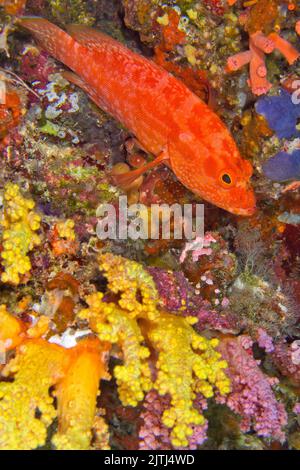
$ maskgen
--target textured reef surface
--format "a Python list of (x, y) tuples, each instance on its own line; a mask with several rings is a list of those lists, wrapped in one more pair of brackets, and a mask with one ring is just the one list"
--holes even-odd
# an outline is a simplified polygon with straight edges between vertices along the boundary
[[(298, 0), (0, 0), (0, 449), (167, 450), (179, 449), (254, 450), (300, 449), (300, 35), (300, 6)], [(213, 110), (228, 127), (244, 159), (254, 167), (251, 182), (257, 201), (257, 210), (249, 217), (234, 215), (201, 199), (182, 185), (170, 167), (163, 165), (153, 168), (128, 185), (116, 177), (150, 162), (154, 156), (141, 149), (126, 127), (94, 104), (87, 93), (68, 80), (67, 67), (52, 58), (17, 21), (22, 15), (43, 17), (64, 29), (69, 22), (97, 28), (174, 75)], [(99, 237), (99, 215), (107, 203), (118, 212), (120, 196), (127, 196), (128, 204), (143, 204), (139, 220), (148, 225), (151, 204), (204, 205), (204, 234), (200, 248), (195, 241), (175, 238), (172, 219), (170, 239), (166, 239), (158, 226), (157, 238)]]

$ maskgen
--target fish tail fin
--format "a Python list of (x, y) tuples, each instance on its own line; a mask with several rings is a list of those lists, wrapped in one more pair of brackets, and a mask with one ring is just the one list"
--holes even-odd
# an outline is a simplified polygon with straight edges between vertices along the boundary
[(67, 61), (66, 59), (70, 56), (70, 52), (75, 43), (74, 39), (68, 34), (60, 28), (47, 20), (39, 17), (29, 17), (24, 16), (17, 20), (17, 24), (18, 24), (31, 32), (34, 37), (45, 50), (56, 59), (68, 65)]

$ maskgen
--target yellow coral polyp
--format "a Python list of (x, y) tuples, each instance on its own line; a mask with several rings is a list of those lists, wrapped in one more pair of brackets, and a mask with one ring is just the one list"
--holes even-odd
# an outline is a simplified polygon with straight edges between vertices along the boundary
[(144, 339), (136, 320), (129, 315), (123, 310), (113, 303), (109, 303), (103, 302), (103, 293), (97, 293), (88, 296), (86, 300), (90, 308), (81, 311), (78, 317), (89, 320), (90, 324), (94, 331), (98, 333), (100, 340), (118, 344), (123, 353), (123, 365), (116, 366), (114, 372), (117, 382), (120, 399), (125, 406), (135, 406), (144, 398), (144, 392), (150, 390), (152, 384), (151, 379), (151, 372), (147, 360), (150, 353), (148, 349), (141, 344)]
[[(158, 307), (158, 295), (152, 279), (140, 264), (111, 254), (105, 254), (100, 257), (100, 269), (105, 272), (108, 279), (108, 286), (114, 293), (119, 295), (119, 299), (116, 303), (104, 301), (102, 293), (96, 293), (87, 297), (88, 308), (81, 311), (78, 317), (88, 320), (90, 326), (100, 339), (117, 344), (122, 352), (123, 364), (115, 367), (114, 373), (117, 382), (120, 399), (124, 405), (136, 406), (143, 398), (145, 392), (151, 388), (156, 389), (160, 395), (170, 394), (172, 406), (163, 413), (163, 424), (172, 429), (171, 436), (172, 444), (176, 447), (188, 446), (188, 437), (193, 433), (192, 426), (204, 424), (206, 418), (194, 408), (193, 403), (198, 392), (207, 398), (212, 397), (216, 389), (222, 394), (229, 393), (230, 383), (223, 370), (228, 366), (215, 349), (218, 344), (218, 339), (208, 339), (197, 334), (191, 325), (195, 321), (169, 313), (160, 311)], [(152, 351), (157, 359), (151, 366), (150, 355)], [(154, 368), (155, 380), (150, 373)]]
[(153, 280), (150, 274), (138, 263), (110, 253), (107, 253), (100, 256), (100, 269), (103, 270), (108, 280), (108, 287), (113, 293), (120, 294), (119, 306), (127, 311), (127, 314), (134, 318), (139, 317), (150, 318), (154, 320), (158, 315), (157, 305), (159, 301), (159, 297)]
[(65, 221), (63, 221), (56, 224), (56, 226), (59, 237), (64, 238), (71, 241), (75, 240), (76, 237), (74, 229), (75, 224), (73, 220), (72, 219), (68, 219)]
[[(100, 425), (95, 419), (96, 411), (96, 403), (100, 379), (110, 379), (107, 369), (107, 361), (110, 344), (100, 342), (98, 338), (90, 337), (84, 339), (72, 348), (68, 349), (39, 338), (29, 339), (28, 334), (40, 334), (46, 327), (45, 317), (41, 317), (40, 326), (29, 329), (22, 335), (22, 341), (17, 348), (15, 357), (9, 361), (2, 371), (2, 376), (15, 379), (8, 382), (4, 381), (0, 382), (0, 450), (30, 450), (45, 445), (49, 426), (58, 418), (58, 429), (52, 440), (52, 444), (58, 449), (68, 449), (85, 450), (91, 447), (93, 424)], [(8, 313), (3, 305), (0, 309), (0, 338), (10, 339), (19, 338), (23, 327), (20, 331), (18, 320)], [(104, 425), (102, 432), (96, 429), (99, 436), (98, 447), (102, 442), (106, 449), (108, 444), (108, 436), (107, 429)], [(54, 405), (54, 396), (57, 400), (57, 409)]]
[(222, 394), (227, 393), (229, 389), (229, 380), (223, 371), (227, 366), (225, 361), (220, 360), (221, 355), (214, 349), (217, 344), (217, 340), (209, 340), (197, 334), (184, 318), (167, 313), (161, 312), (159, 320), (148, 324), (147, 334), (152, 346), (158, 353), (158, 359), (156, 366), (158, 371), (156, 381), (154, 385), (160, 395), (171, 394), (171, 408), (164, 413), (163, 422), (166, 426), (172, 428), (171, 438), (174, 446), (187, 446), (192, 425), (200, 425), (204, 423), (204, 418), (193, 406), (193, 401), (196, 392), (201, 393), (205, 398), (213, 397), (215, 387)]
[[(15, 359), (11, 360), (4, 369), (3, 374), (9, 376), (14, 375), (14, 382), (0, 382), (0, 449), (5, 450), (21, 450), (34, 449), (43, 445), (46, 441), (47, 429), (58, 414), (53, 405), (53, 399), (49, 394), (50, 387), (64, 376), (64, 350), (58, 346), (49, 344), (43, 340), (27, 340), (21, 347)], [(40, 416), (36, 417), (38, 412)]]
[(84, 450), (90, 447), (92, 435), (92, 429), (94, 422), (96, 410), (96, 401), (100, 379), (109, 378), (106, 368), (106, 356), (109, 350), (109, 344), (101, 345), (99, 340), (94, 338), (81, 341), (75, 349), (71, 350), (72, 359), (71, 364), (65, 377), (58, 385), (55, 392), (58, 403), (58, 410), (59, 422), (58, 433), (53, 437), (52, 441), (57, 449), (66, 450)]
[(7, 351), (14, 348), (21, 343), (24, 339), (24, 333), (23, 335), (25, 329), (23, 323), (18, 319), (10, 314), (7, 310), (6, 305), (2, 304), (4, 305), (0, 305), (0, 342), (1, 346), (0, 353)]
[(31, 263), (28, 254), (34, 247), (40, 244), (40, 238), (35, 232), (40, 228), (40, 216), (33, 211), (35, 204), (33, 200), (24, 198), (21, 193), (17, 184), (8, 183), (5, 187), (4, 198), (4, 208), (2, 221), (3, 231), (3, 250), (1, 254), (4, 271), (1, 276), (2, 282), (16, 285), (20, 283), (22, 277), (30, 271), (31, 267)]

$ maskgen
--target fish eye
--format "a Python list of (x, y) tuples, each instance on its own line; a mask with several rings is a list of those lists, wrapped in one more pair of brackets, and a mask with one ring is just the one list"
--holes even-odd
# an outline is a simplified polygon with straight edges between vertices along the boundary
[(230, 186), (232, 184), (232, 180), (231, 176), (227, 173), (223, 173), (221, 176), (221, 179), (222, 183), (226, 185), (226, 186)]

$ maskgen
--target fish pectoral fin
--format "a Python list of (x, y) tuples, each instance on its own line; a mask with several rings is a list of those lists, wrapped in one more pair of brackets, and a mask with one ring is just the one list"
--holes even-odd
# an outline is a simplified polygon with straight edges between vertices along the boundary
[(74, 73), (69, 71), (64, 71), (60, 74), (64, 77), (63, 78), (81, 88), (88, 93), (89, 93), (90, 90), (88, 86), (84, 80)]
[(70, 24), (66, 26), (67, 32), (79, 43), (89, 49), (93, 51), (98, 49), (104, 45), (102, 44), (108, 44), (111, 46), (115, 46), (119, 49), (123, 47), (120, 43), (111, 37), (99, 31), (94, 29), (87, 26), (76, 24)]
[(92, 101), (96, 103), (103, 111), (108, 112), (107, 108), (105, 104), (99, 97), (92, 87), (87, 84), (84, 80), (74, 73), (70, 71), (65, 71), (60, 74), (65, 78), (65, 79), (71, 83), (75, 84), (77, 86), (87, 93)]
[(126, 173), (115, 175), (111, 172), (111, 177), (114, 184), (121, 187), (125, 187), (132, 183), (147, 171), (158, 166), (163, 163), (168, 164), (169, 158), (167, 151), (162, 151), (154, 160), (143, 166), (134, 170), (130, 171)]

